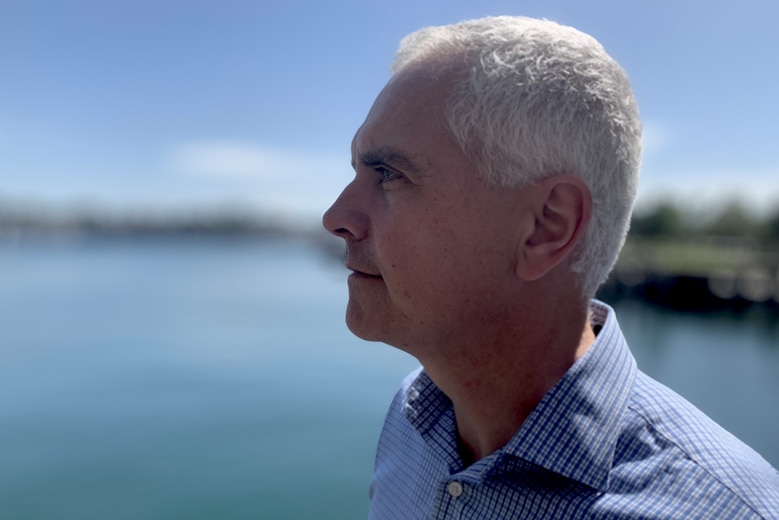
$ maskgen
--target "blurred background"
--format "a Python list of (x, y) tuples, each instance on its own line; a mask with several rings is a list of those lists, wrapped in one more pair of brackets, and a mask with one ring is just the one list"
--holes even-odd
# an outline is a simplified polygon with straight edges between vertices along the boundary
[(777, 4), (765, 1), (720, 2), (526, 1), (296, 1), (0, 0), (0, 519), (365, 518), (375, 442), (387, 407), (401, 379), (417, 363), (395, 349), (354, 339), (342, 323), (347, 291), (338, 248), (320, 228), (319, 218), (351, 177), (349, 142), (385, 80), (398, 39), (419, 27), (493, 14), (513, 14), (549, 18), (591, 33), (625, 67), (633, 82), (645, 125), (645, 154), (632, 234), (619, 265), (599, 296), (614, 306), (641, 369), (689, 399), (779, 467), (779, 288), (779, 149), (777, 144)]

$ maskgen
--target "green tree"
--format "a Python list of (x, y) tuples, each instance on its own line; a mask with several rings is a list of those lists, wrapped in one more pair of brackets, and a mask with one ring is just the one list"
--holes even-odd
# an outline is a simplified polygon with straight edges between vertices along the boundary
[(635, 236), (650, 237), (677, 237), (684, 234), (688, 231), (687, 220), (680, 210), (674, 204), (665, 202), (658, 205), (648, 211), (633, 215), (631, 223), (631, 234)]
[(760, 230), (761, 226), (759, 221), (745, 208), (743, 204), (737, 201), (733, 201), (728, 204), (709, 221), (704, 227), (703, 232), (710, 235), (729, 236), (748, 237), (759, 238), (761, 234)]

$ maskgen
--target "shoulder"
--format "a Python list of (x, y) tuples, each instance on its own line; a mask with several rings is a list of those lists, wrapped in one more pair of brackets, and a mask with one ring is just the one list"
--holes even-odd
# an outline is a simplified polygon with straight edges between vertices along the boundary
[(758, 454), (683, 398), (668, 388), (639, 372), (625, 412), (622, 431), (616, 449), (611, 490), (619, 492), (641, 493), (665, 502), (676, 501), (697, 516), (716, 513), (718, 517), (740, 515), (761, 518), (773, 518), (779, 511), (779, 473)]

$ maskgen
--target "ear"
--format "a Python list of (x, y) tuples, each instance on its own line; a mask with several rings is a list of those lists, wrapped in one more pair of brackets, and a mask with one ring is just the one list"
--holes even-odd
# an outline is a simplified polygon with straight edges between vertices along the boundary
[(539, 279), (556, 266), (570, 253), (583, 234), (590, 220), (592, 212), (592, 199), (590, 190), (583, 180), (573, 175), (558, 175), (547, 179), (530, 187), (532, 200), (531, 207), (534, 219), (528, 235), (522, 244), (516, 267), (517, 276), (526, 281), (534, 281)]

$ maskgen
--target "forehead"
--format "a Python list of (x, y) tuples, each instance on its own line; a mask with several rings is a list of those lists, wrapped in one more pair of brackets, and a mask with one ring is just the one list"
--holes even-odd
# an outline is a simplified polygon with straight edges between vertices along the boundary
[(377, 97), (365, 120), (356, 133), (352, 142), (352, 155), (355, 160), (380, 153), (394, 155), (408, 155), (411, 150), (422, 146), (441, 146), (445, 140), (452, 141), (444, 120), (444, 109), (453, 84), (452, 74), (446, 74), (419, 66), (410, 70), (400, 72), (393, 76)]

